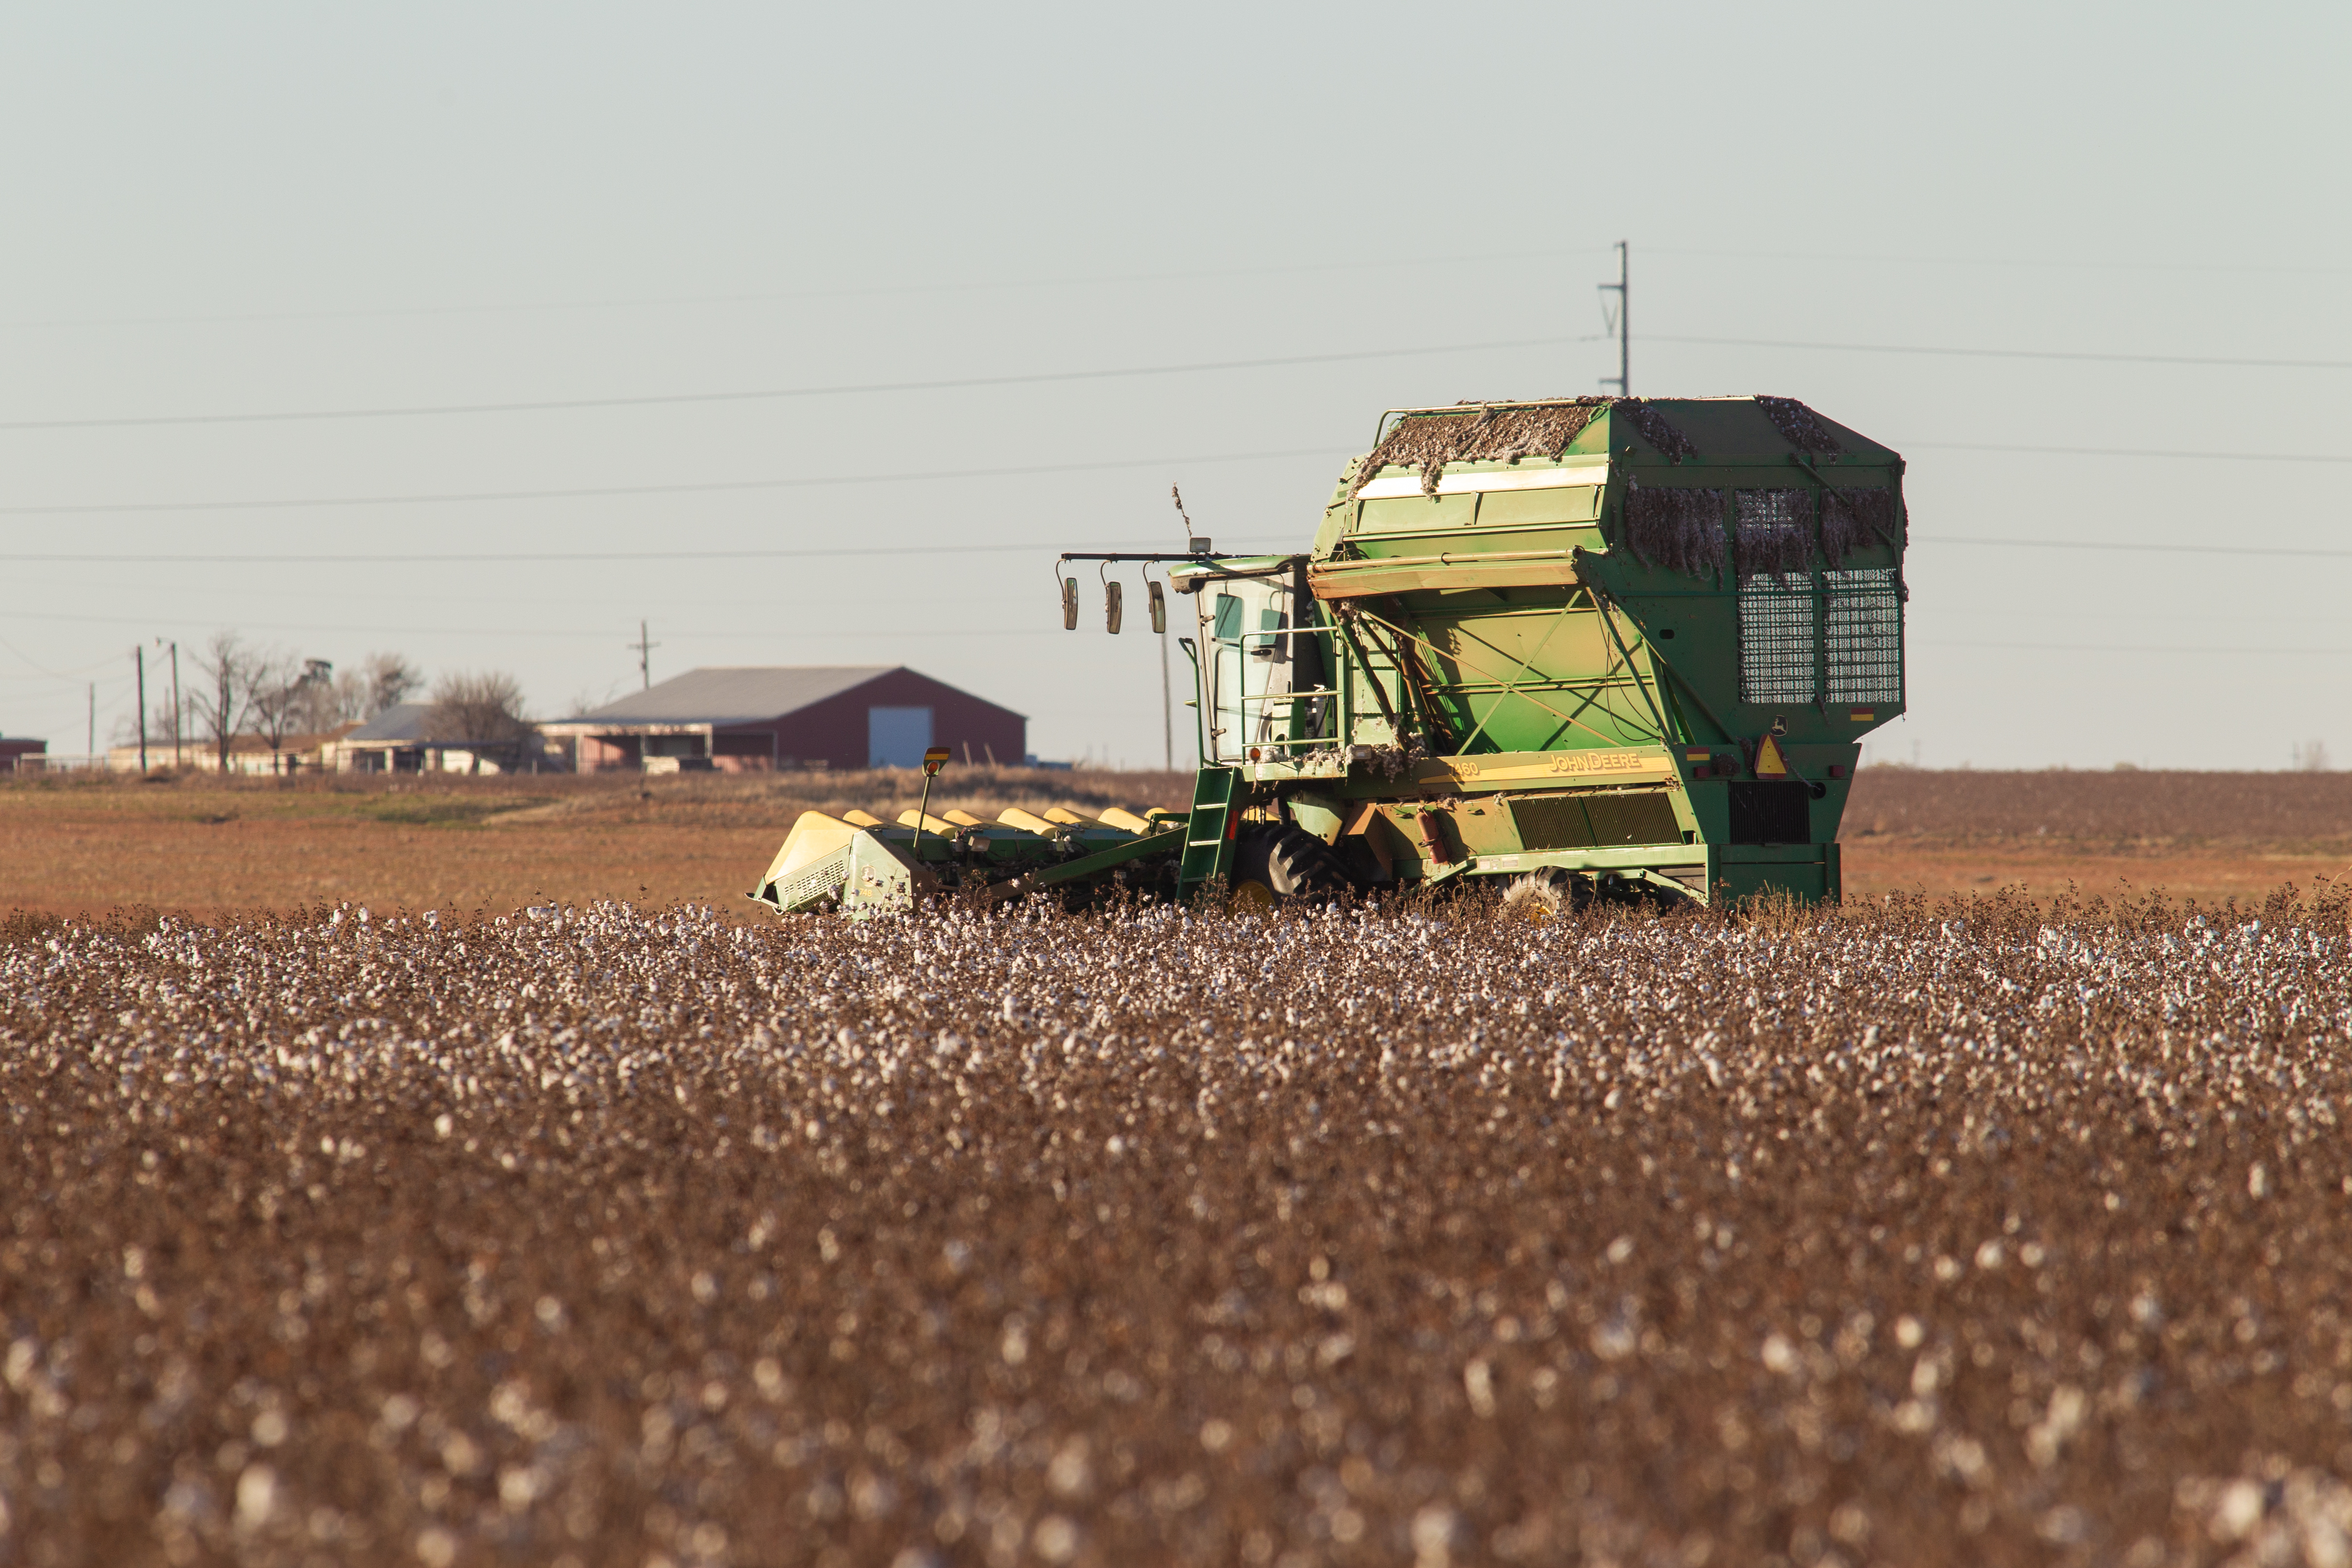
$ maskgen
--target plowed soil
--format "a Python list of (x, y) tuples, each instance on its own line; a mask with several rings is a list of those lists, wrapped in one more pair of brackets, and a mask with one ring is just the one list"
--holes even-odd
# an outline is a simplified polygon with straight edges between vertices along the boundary
[(2284, 884), (2306, 889), (2352, 877), (2352, 773), (2200, 773), (2145, 771), (1990, 773), (1875, 768), (1857, 774), (1841, 835), (1847, 896), (1874, 899), (1895, 889), (1944, 894), (2017, 885), (2045, 898), (2074, 886), (2088, 892), (2163, 889), (2177, 898), (2255, 903)]
[[(383, 910), (510, 910), (538, 900), (699, 901), (726, 913), (756, 913), (742, 899), (801, 810), (861, 807), (888, 818), (915, 804), (919, 779), (886, 773), (754, 777), (541, 778), (252, 781), (17, 780), (0, 782), (0, 907), (61, 912), (143, 907), (200, 915), (351, 901)], [(1848, 896), (1874, 899), (1897, 890), (1939, 894), (2020, 887), (2042, 899), (2064, 891), (2164, 890), (2181, 900), (2256, 901), (2284, 883), (2305, 888), (2352, 872), (2352, 773), (1946, 773), (1880, 768), (1857, 776), (1842, 840)], [(930, 806), (992, 816), (1005, 806), (1181, 807), (1190, 799), (1189, 775), (957, 769), (944, 774)]]

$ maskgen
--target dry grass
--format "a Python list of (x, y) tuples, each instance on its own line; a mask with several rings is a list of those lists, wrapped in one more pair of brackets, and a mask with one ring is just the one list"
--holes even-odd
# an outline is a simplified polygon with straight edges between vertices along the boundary
[(2166, 889), (2177, 896), (2256, 903), (2280, 884), (2352, 878), (2352, 773), (2003, 773), (1867, 768), (1856, 775), (1842, 834), (1848, 896), (1869, 899), (1897, 889), (1943, 893), (2018, 884), (2047, 897), (2069, 887)]
[(2342, 856), (2352, 847), (2352, 772), (2290, 773), (2079, 772), (2057, 770), (2006, 773), (1872, 767), (1857, 773), (1849, 799), (1845, 837), (1892, 835), (1950, 842), (2052, 837), (2126, 852), (2137, 848), (2257, 846), (2283, 849), (2306, 848)]
[(0, 1233), (0, 1560), (22, 1563), (2088, 1563), (2343, 1562), (2352, 1511), (2352, 979), (2343, 905), (2277, 898), (2256, 919), (2143, 904), (2039, 910), (2017, 900), (1525, 924), (1483, 902), (1263, 921), (1142, 912), (728, 926), (697, 911), (562, 910), (469, 923), (332, 915), (225, 928), (17, 920), (0, 944), (0, 1180), (17, 1197)]
[[(802, 810), (861, 807), (887, 816), (916, 804), (920, 777), (888, 772), (749, 776), (437, 778), (307, 777), (291, 784), (188, 777), (170, 784), (71, 777), (0, 782), (0, 907), (88, 914), (136, 906), (215, 920), (225, 914), (349, 900), (378, 910), (513, 910), (536, 900), (702, 901), (747, 919), (757, 913), (741, 899)], [(1007, 806), (1185, 805), (1191, 778), (1155, 773), (1063, 772), (950, 767), (931, 797), (934, 813), (957, 806), (991, 816)]]

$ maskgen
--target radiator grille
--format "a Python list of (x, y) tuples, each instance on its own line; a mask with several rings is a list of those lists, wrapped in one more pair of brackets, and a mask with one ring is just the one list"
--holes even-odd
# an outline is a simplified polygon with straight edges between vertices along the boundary
[(1825, 600), (1824, 632), (1829, 701), (1834, 704), (1895, 704), (1902, 699), (1902, 616), (1899, 586), (1892, 568), (1824, 572)]
[(1811, 841), (1809, 786), (1798, 782), (1738, 782), (1728, 786), (1730, 842), (1739, 845), (1803, 844)]
[(1509, 804), (1523, 849), (1538, 850), (1678, 842), (1682, 828), (1666, 795), (1655, 790), (1515, 798)]
[(1634, 845), (1678, 842), (1681, 837), (1679, 825), (1665, 794), (1655, 792), (1627, 792), (1586, 796), (1585, 806), (1593, 829), (1593, 841), (1597, 846)]
[(1770, 578), (1758, 578), (1742, 586), (1739, 595), (1740, 697), (1744, 702), (1765, 704), (1808, 703), (1816, 700), (1815, 601), (1809, 584), (1786, 589)]
[(1517, 797), (1509, 804), (1522, 847), (1532, 851), (1589, 847), (1594, 843), (1593, 832), (1581, 802), (1574, 796)]

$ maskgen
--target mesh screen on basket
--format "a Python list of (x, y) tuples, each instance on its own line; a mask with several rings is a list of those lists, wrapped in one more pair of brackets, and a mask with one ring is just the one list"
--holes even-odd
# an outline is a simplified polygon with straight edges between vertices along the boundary
[(1818, 689), (1816, 673), (1817, 605), (1810, 587), (1786, 588), (1769, 581), (1753, 586), (1743, 583), (1738, 597), (1739, 688), (1741, 701), (1752, 703), (1802, 703), (1814, 701)]
[(1901, 588), (1897, 573), (1890, 568), (1828, 572), (1824, 583), (1824, 658), (1828, 677), (1827, 699), (1831, 703), (1890, 704), (1902, 700), (1902, 630)]
[(1422, 468), (1423, 492), (1434, 494), (1443, 468), (1453, 462), (1508, 461), (1535, 456), (1557, 459), (1612, 399), (1593, 397), (1569, 399), (1558, 403), (1510, 407), (1472, 406), (1458, 414), (1418, 415), (1403, 417), (1366, 458), (1349, 496), (1390, 465)]
[(1812, 559), (1812, 493), (1806, 489), (1775, 489), (1736, 491), (1738, 512), (1736, 550), (1738, 579), (1743, 586), (1758, 576), (1768, 575), (1782, 578), (1809, 572)]
[(1798, 450), (1827, 454), (1843, 452), (1843, 447), (1823, 421), (1809, 406), (1796, 399), (1759, 395), (1754, 398), (1786, 440)]
[(1885, 488), (1848, 489), (1828, 489), (1823, 492), (1821, 531), (1823, 552), (1833, 565), (1841, 563), (1846, 554), (1867, 544), (1871, 535), (1893, 549), (1900, 550), (1903, 544), (1893, 491)]
[(1723, 525), (1724, 491), (1718, 489), (1636, 488), (1628, 494), (1623, 507), (1624, 542), (1640, 563), (1696, 576), (1719, 574), (1725, 563), (1726, 542)]

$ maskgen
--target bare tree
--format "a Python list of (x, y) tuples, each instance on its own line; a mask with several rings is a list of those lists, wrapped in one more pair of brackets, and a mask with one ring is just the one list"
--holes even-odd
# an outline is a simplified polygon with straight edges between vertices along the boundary
[(2315, 739), (2305, 743), (2295, 745), (2293, 753), (2294, 770), (2307, 772), (2325, 772), (2332, 770), (2325, 742)]
[(293, 724), (302, 733), (320, 734), (331, 731), (346, 719), (342, 710), (342, 695), (331, 660), (306, 658), (302, 662), (302, 672), (295, 686)]
[(442, 744), (466, 747), (479, 755), (486, 752), (511, 760), (519, 757), (526, 742), (535, 736), (534, 729), (522, 715), (523, 697), (520, 683), (510, 675), (502, 672), (457, 673), (443, 677), (433, 688), (432, 709), (425, 723), (425, 738)]
[(279, 761), (288, 734), (329, 727), (316, 722), (323, 710), (332, 706), (332, 664), (318, 659), (297, 660), (287, 655), (256, 656), (249, 668), (250, 710), (254, 730), (270, 744), (273, 773), (279, 771)]
[(398, 653), (371, 652), (356, 668), (345, 672), (334, 681), (339, 721), (373, 720), (424, 687), (424, 677)]
[(252, 674), (257, 657), (235, 632), (224, 631), (215, 633), (194, 659), (202, 679), (188, 700), (201, 732), (215, 746), (220, 772), (226, 775), (234, 737), (243, 731), (251, 714), (253, 686)]
[(564, 716), (570, 719), (584, 718), (595, 710), (612, 702), (618, 690), (618, 683), (613, 683), (603, 696), (596, 696), (584, 688), (576, 692), (569, 700)]

